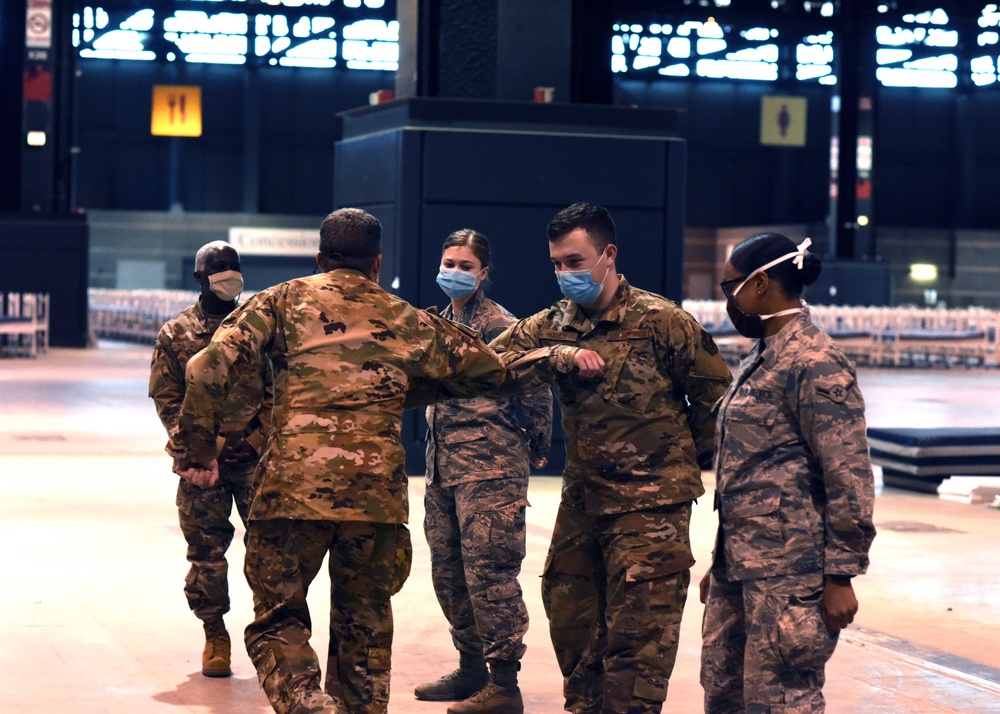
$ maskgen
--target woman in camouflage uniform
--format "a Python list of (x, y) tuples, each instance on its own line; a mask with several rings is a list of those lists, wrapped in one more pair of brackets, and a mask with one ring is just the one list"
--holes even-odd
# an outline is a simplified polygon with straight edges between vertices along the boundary
[[(525, 516), (529, 463), (542, 468), (550, 444), (552, 399), (547, 385), (519, 398), (452, 400), (428, 407), (426, 415), (429, 427), (426, 455), (425, 533), (430, 547), (434, 588), (460, 655), (460, 668), (437, 681), (418, 686), (414, 692), (417, 699), (461, 702), (448, 709), (449, 714), (488, 712), (518, 713), (524, 711), (516, 675), (525, 647), (522, 641), (529, 623), (517, 576), (525, 553)], [(482, 286), (489, 272), (491, 253), (486, 237), (467, 228), (451, 234), (445, 242), (437, 282), (452, 300), (441, 314), (476, 331), (487, 343), (516, 321), (506, 309), (484, 296)], [(519, 400), (527, 427), (522, 428), (514, 411)]]
[(866, 438), (864, 404), (853, 367), (828, 335), (813, 324), (800, 298), (804, 287), (817, 279), (822, 261), (807, 252), (808, 239), (799, 247), (783, 235), (762, 232), (737, 245), (724, 269), (723, 290), (734, 326), (743, 336), (759, 339), (754, 349), (745, 357), (719, 407), (716, 435), (716, 506), (720, 522), (712, 566), (701, 582), (701, 598), (705, 606), (701, 675), (707, 713), (778, 712), (785, 714), (815, 714), (824, 711), (824, 666), (834, 651), (840, 630), (851, 622), (859, 607), (850, 579), (865, 572), (874, 532), (872, 520), (874, 488)]

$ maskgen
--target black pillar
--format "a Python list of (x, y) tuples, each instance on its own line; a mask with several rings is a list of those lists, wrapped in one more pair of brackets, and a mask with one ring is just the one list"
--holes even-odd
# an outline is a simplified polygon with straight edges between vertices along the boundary
[(6, 149), (0, 152), (0, 212), (20, 209), (21, 148), (25, 142), (22, 133), (23, 99), (22, 74), (24, 51), (26, 2), (0, 2), (0, 108), (0, 145)]
[(20, 177), (21, 191), (20, 210), (40, 213), (53, 213), (56, 209), (56, 193), (55, 188), (57, 155), (56, 118), (56, 102), (57, 84), (56, 71), (60, 34), (68, 29), (59, 26), (57, 9), (50, 0), (19, 0), (26, 8), (25, 32), (23, 45), (22, 108), (21, 132), (17, 145), (21, 154), (21, 168)]
[[(874, 115), (876, 100), (874, 21), (871, 8), (865, 3), (844, 3), (841, 7), (844, 14), (837, 37), (837, 70), (840, 104), (837, 125), (838, 144), (837, 179), (837, 193), (834, 207), (833, 256), (842, 259), (874, 258), (874, 226), (872, 219), (874, 208)], [(862, 153), (865, 163), (859, 173), (858, 158), (859, 138), (862, 138)], [(859, 215), (865, 215), (863, 226), (858, 224)]]
[(613, 104), (613, 74), (611, 68), (611, 40), (615, 3), (604, 0), (573, 0), (571, 67), (571, 86), (570, 101), (576, 103)]
[(400, 26), (400, 56), (395, 89), (397, 97), (427, 97), (521, 101), (532, 101), (534, 87), (553, 87), (555, 102), (606, 104), (612, 103), (612, 75), (610, 65), (610, 33), (613, 5), (603, 0), (459, 0), (398, 0), (397, 15)]

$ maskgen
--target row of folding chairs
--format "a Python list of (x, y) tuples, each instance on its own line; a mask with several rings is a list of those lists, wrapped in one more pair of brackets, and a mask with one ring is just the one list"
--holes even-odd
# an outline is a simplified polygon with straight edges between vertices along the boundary
[(49, 339), (49, 311), (50, 297), (48, 293), (33, 293), (8, 292), (0, 294), (0, 354), (5, 355), (34, 357), (48, 349)]
[[(875, 366), (965, 365), (998, 366), (1000, 355), (1000, 311), (981, 308), (953, 309), (894, 307), (809, 306), (814, 320), (833, 338), (849, 358), (860, 364)], [(97, 337), (152, 342), (163, 323), (197, 301), (198, 292), (174, 290), (121, 290), (92, 288), (89, 292), (91, 329)], [(682, 304), (712, 335), (728, 361), (735, 363), (752, 347), (752, 341), (738, 334), (728, 318), (725, 301), (687, 300)], [(23, 296), (32, 307), (44, 299), (44, 312), (47, 321), (47, 296)]]
[[(813, 320), (832, 337), (850, 359), (860, 364), (872, 366), (1000, 366), (1000, 311), (975, 307), (956, 309), (905, 307), (874, 307), (810, 306)], [(752, 342), (737, 333), (727, 315), (725, 301), (687, 300), (682, 304), (713, 336), (728, 361), (735, 363), (752, 347)]]
[(90, 329), (95, 337), (101, 338), (150, 343), (154, 342), (161, 327), (165, 322), (196, 302), (199, 295), (196, 291), (168, 290), (127, 290), (90, 288), (88, 292)]

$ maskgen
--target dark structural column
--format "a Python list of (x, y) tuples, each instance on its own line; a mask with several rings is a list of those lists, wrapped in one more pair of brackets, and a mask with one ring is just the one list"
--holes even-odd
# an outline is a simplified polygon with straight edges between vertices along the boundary
[(613, 4), (599, 0), (397, 0), (397, 15), (400, 25), (400, 59), (395, 88), (397, 97), (428, 97), (532, 101), (534, 87), (552, 87), (556, 102), (607, 104), (612, 103), (612, 74), (610, 66), (610, 33)]
[[(874, 4), (851, 2), (841, 4), (842, 17), (837, 31), (838, 83), (840, 102), (837, 125), (838, 142), (837, 185), (834, 219), (834, 257), (841, 259), (870, 259), (874, 257), (873, 225), (871, 221), (874, 205), (873, 159), (875, 150), (873, 132), (873, 116), (877, 86), (875, 78), (875, 27)], [(860, 176), (858, 168), (858, 137), (866, 137), (868, 169)], [(869, 218), (867, 225), (861, 226), (857, 221), (859, 214)]]
[(50, 344), (54, 346), (84, 346), (87, 339), (88, 228), (84, 218), (73, 210), (71, 185), (73, 150), (72, 93), (75, 54), (71, 45), (72, 3), (68, 0), (11, 0), (0, 7), (0, 100), (2, 118), (0, 140), (11, 149), (0, 161), (0, 185), (4, 198), (0, 200), (0, 291), (50, 293)]

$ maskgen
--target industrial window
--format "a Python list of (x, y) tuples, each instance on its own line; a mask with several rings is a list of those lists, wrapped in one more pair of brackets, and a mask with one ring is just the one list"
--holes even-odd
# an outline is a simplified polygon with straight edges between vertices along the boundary
[(106, 59), (228, 64), (245, 64), (249, 62), (266, 65), (395, 71), (398, 66), (398, 31), (394, 0), (270, 0), (252, 4), (239, 0), (187, 0), (175, 3), (171, 11), (158, 13), (154, 8), (135, 9), (135, 3), (118, 0), (106, 0), (101, 5), (89, 6), (74, 14), (72, 40), (81, 57)]
[[(759, 3), (743, 3), (739, 0), (684, 0), (684, 7), (643, 13), (641, 22), (615, 22), (611, 37), (611, 68), (614, 73), (640, 77), (687, 78), (695, 77), (768, 82), (793, 79), (803, 82), (836, 85), (834, 28), (839, 5), (828, 1), (771, 0), (774, 22), (766, 22), (768, 16)], [(1000, 82), (1000, 3), (964, 6), (964, 14), (953, 21), (945, 9), (933, 7), (914, 14), (899, 10), (899, 2), (875, 4), (876, 16), (886, 18), (875, 26), (876, 80), (884, 86), (955, 88), (959, 85), (988, 86)], [(753, 27), (738, 24), (751, 15), (758, 23)], [(745, 4), (747, 14), (739, 14)]]

